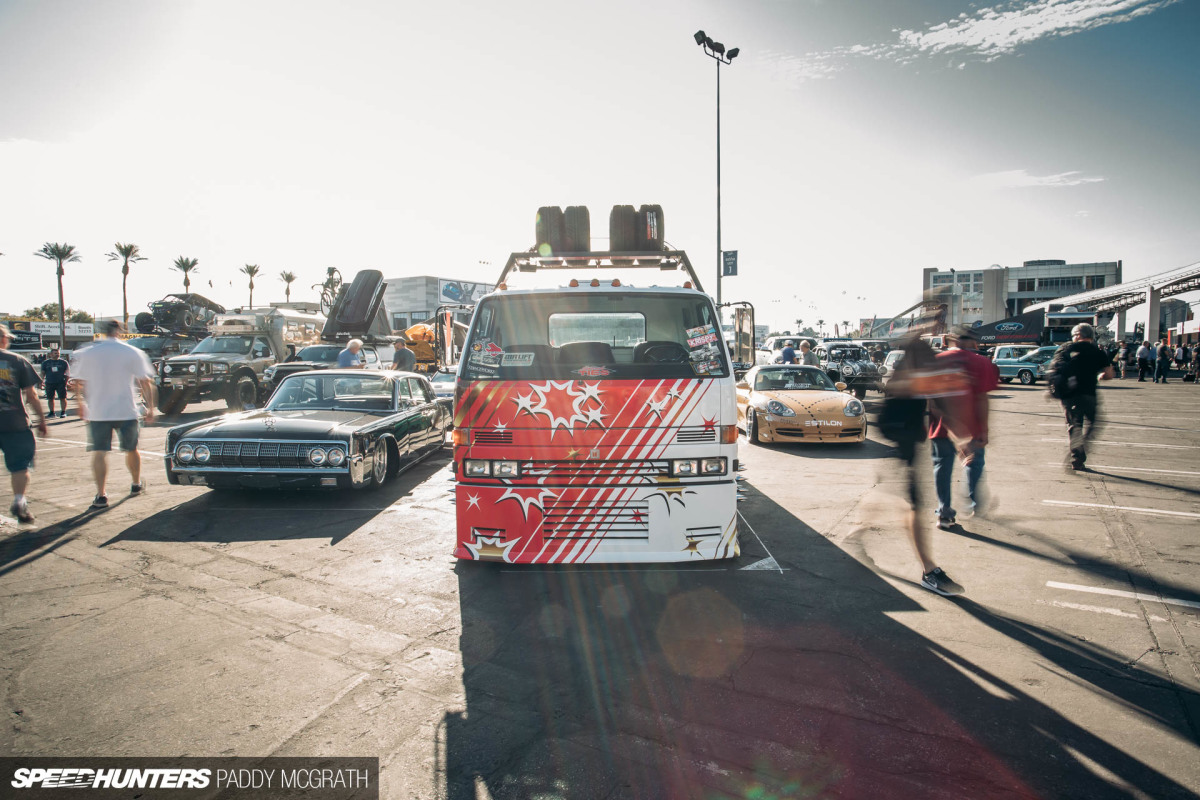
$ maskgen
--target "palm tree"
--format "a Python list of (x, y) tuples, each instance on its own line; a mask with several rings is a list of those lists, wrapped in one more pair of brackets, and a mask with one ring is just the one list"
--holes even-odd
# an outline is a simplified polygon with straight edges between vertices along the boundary
[(198, 259), (179, 256), (173, 263), (173, 267), (183, 272), (185, 293), (190, 290), (190, 281), (189, 276), (190, 272), (197, 270)]
[(281, 281), (285, 282), (286, 287), (285, 291), (286, 301), (290, 303), (290, 284), (296, 280), (297, 276), (291, 271), (282, 271), (279, 276)]
[(253, 300), (254, 278), (260, 273), (260, 267), (257, 265), (246, 264), (240, 271), (248, 276), (249, 276), (249, 304), (248, 308), (253, 309)]
[(128, 329), (128, 314), (126, 286), (130, 263), (145, 260), (140, 254), (139, 247), (135, 244), (123, 244), (118, 242), (114, 244), (115, 251), (107, 254), (109, 261), (123, 260), (122, 269), (123, 319), (126, 329)]
[(34, 255), (57, 262), (57, 277), (59, 304), (60, 337), (59, 344), (65, 347), (66, 342), (65, 335), (65, 321), (62, 280), (64, 274), (63, 263), (76, 262), (81, 260), (80, 255), (76, 254), (74, 245), (47, 242)]

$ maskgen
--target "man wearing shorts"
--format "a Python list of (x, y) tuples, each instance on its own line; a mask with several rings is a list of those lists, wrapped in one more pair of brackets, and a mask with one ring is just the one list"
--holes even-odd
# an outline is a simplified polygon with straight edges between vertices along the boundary
[(34, 523), (34, 518), (28, 509), (26, 494), (29, 481), (28, 472), (34, 461), (36, 445), (29, 423), (28, 415), (22, 399), (36, 412), (38, 434), (44, 437), (48, 432), (41, 404), (36, 392), (37, 377), (32, 365), (21, 356), (8, 351), (10, 332), (6, 326), (0, 324), (0, 446), (11, 481), (14, 498), (10, 511), (21, 524)]
[[(153, 422), (156, 396), (151, 363), (144, 352), (117, 338), (121, 330), (121, 322), (112, 319), (105, 326), (106, 338), (80, 352), (73, 382), (81, 388), (80, 415), (88, 422), (89, 440), (88, 449), (93, 452), (92, 466), (97, 492), (91, 508), (102, 509), (109, 507), (106, 492), (107, 456), (112, 447), (112, 437), (115, 432), (132, 480), (130, 495), (139, 495), (142, 491), (140, 455), (137, 450), (141, 417), (147, 422)], [(141, 389), (143, 409), (139, 409), (134, 388)]]
[(55, 414), (55, 397), (59, 398), (61, 410), (59, 417), (65, 419), (67, 406), (67, 388), (69, 377), (69, 362), (61, 358), (59, 348), (52, 346), (48, 357), (40, 364), (48, 407), (49, 417), (53, 418)]

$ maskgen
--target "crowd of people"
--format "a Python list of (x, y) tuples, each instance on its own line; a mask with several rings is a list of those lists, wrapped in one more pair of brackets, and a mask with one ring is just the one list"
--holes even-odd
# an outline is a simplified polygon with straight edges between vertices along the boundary
[(1113, 361), (1117, 368), (1121, 378), (1125, 378), (1127, 365), (1136, 364), (1139, 382), (1144, 382), (1148, 374), (1155, 383), (1167, 383), (1172, 367), (1183, 373), (1182, 380), (1194, 383), (1200, 371), (1200, 345), (1194, 347), (1184, 344), (1179, 344), (1173, 348), (1166, 342), (1160, 340), (1153, 345), (1148, 341), (1143, 341), (1133, 352), (1133, 358), (1129, 358), (1132, 347), (1125, 345), (1121, 346)]

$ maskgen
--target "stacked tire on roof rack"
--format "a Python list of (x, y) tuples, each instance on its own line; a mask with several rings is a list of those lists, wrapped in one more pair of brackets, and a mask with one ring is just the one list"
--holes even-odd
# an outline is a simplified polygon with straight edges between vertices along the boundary
[[(573, 253), (586, 253), (591, 251), (589, 210), (586, 206), (570, 206), (564, 210), (559, 206), (539, 207), (536, 222), (536, 250), (542, 257)], [(643, 205), (636, 209), (631, 205), (615, 205), (610, 213), (609, 225), (610, 241), (608, 250), (612, 252), (649, 252), (663, 250), (665, 246), (665, 227), (663, 211), (661, 205)]]

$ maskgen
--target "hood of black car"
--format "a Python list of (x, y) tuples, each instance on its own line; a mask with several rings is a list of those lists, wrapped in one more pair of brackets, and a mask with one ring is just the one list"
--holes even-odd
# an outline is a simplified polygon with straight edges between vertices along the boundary
[(380, 419), (378, 414), (365, 414), (359, 411), (301, 410), (279, 411), (258, 410), (237, 414), (229, 415), (206, 422), (185, 432), (183, 439), (292, 439), (319, 440), (329, 438), (344, 438), (354, 431)]

